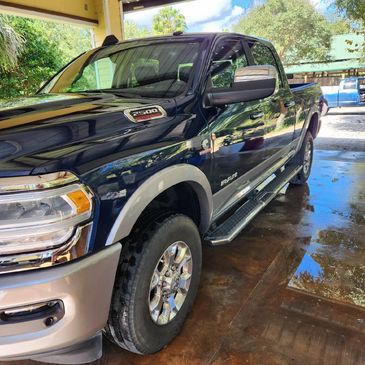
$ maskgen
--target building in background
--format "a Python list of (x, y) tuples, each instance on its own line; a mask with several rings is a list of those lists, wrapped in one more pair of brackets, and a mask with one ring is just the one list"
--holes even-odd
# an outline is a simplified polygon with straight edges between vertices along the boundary
[(292, 83), (309, 82), (314, 81), (319, 83), (323, 86), (327, 86), (338, 85), (341, 79), (352, 76), (365, 76), (365, 56), (364, 52), (365, 46), (365, 38), (363, 34), (354, 34), (345, 34), (333, 36), (332, 40), (331, 49), (328, 61), (301, 63), (286, 65), (286, 70), (287, 74), (293, 74), (293, 79), (289, 80)]

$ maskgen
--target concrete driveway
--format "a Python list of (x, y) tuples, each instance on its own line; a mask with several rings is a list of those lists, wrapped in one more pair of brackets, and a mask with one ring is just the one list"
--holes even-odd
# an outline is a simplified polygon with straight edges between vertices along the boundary
[(360, 107), (356, 108), (341, 108), (331, 109), (325, 117), (322, 117), (322, 126), (320, 134), (316, 142), (316, 148), (320, 149), (333, 150), (361, 151), (365, 151), (365, 107)]
[[(333, 111), (323, 119), (323, 128), (317, 141), (314, 164), (311, 178), (306, 186), (286, 188), (231, 244), (220, 247), (204, 247), (204, 264), (201, 286), (196, 303), (181, 334), (164, 350), (154, 355), (144, 357), (129, 353), (105, 341), (104, 356), (95, 365), (211, 364), (306, 365), (365, 365), (365, 151), (365, 135), (365, 114), (350, 114), (340, 115)], [(11, 364), (26, 365), (37, 363), (26, 361)]]

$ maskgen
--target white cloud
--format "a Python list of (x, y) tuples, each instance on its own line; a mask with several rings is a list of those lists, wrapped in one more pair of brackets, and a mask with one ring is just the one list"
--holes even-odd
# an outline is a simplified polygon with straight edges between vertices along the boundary
[(231, 11), (232, 5), (232, 0), (215, 0), (214, 2), (211, 0), (196, 0), (192, 1), (189, 1), (177, 4), (174, 6), (182, 12), (186, 19), (188, 26), (215, 20), (219, 20), (223, 16)]
[[(192, 1), (188, 1), (171, 5), (176, 9), (180, 10), (185, 17), (187, 23), (188, 29), (193, 28), (205, 31), (220, 31), (227, 22), (243, 14), (244, 10), (241, 6), (234, 6), (232, 9), (232, 0), (194, 0)], [(140, 25), (151, 27), (153, 17), (162, 7), (142, 10), (126, 14), (124, 19), (133, 21)]]
[(314, 7), (319, 8), (321, 5), (321, 0), (310, 0), (311, 3)]
[(125, 14), (125, 20), (129, 20), (134, 22), (142, 26), (150, 26), (152, 22), (152, 19), (155, 14), (157, 14), (160, 9), (161, 8), (153, 8), (145, 10), (141, 10)]
[[(176, 9), (180, 10), (185, 17), (189, 31), (205, 31), (210, 32), (221, 31), (222, 29), (231, 28), (232, 23), (236, 21), (238, 17), (244, 14), (245, 10), (243, 7), (236, 5), (233, 6), (233, 0), (191, 0), (171, 5)], [(157, 7), (129, 13), (125, 15), (125, 20), (131, 20), (141, 26), (145, 26), (151, 28), (153, 16), (157, 14), (162, 7)], [(324, 12), (333, 0), (309, 0), (319, 11)], [(262, 5), (266, 0), (251, 0), (251, 7)]]
[(217, 20), (219, 21), (215, 21), (204, 23), (201, 30), (203, 32), (219, 32), (223, 30), (224, 26), (224, 21), (222, 20)]
[(245, 10), (245, 9), (239, 6), (234, 6), (228, 14), (224, 17), (220, 19), (215, 21), (205, 22), (202, 28), (203, 33), (204, 32), (218, 32), (226, 29), (230, 29), (232, 25), (240, 16), (244, 14)]
[(323, 12), (334, 2), (331, 0), (310, 0), (311, 4), (319, 11)]
[(240, 16), (244, 13), (245, 9), (242, 7), (236, 5), (236, 6), (233, 7), (232, 12), (232, 17), (236, 17)]

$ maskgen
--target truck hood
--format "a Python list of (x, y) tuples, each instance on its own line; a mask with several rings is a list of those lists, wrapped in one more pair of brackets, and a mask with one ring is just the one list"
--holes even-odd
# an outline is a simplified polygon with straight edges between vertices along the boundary
[[(171, 128), (176, 118), (176, 104), (174, 99), (128, 99), (109, 94), (46, 94), (0, 103), (0, 176), (11, 176), (31, 174), (35, 170), (47, 172), (53, 170), (64, 169), (79, 172), (81, 166), (85, 168), (85, 163), (99, 160), (111, 155), (110, 147), (119, 148), (118, 153), (133, 149), (134, 152), (143, 146), (175, 140), (179, 138), (177, 133), (173, 133)], [(126, 110), (149, 108), (157, 105), (163, 112), (161, 116), (153, 120), (148, 120), (140, 122), (132, 121)]]

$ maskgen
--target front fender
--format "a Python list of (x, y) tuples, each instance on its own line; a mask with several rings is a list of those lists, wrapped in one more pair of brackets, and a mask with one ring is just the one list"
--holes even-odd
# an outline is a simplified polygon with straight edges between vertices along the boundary
[(132, 195), (128, 200), (119, 214), (111, 230), (107, 240), (107, 245), (110, 245), (126, 237), (130, 234), (133, 227), (142, 213), (151, 202), (160, 194), (173, 186), (184, 182), (189, 183), (194, 190), (198, 197), (199, 201), (201, 215), (200, 224), (200, 232), (205, 233), (209, 227), (211, 220), (213, 208), (212, 193), (210, 184), (205, 174), (195, 166), (187, 164), (181, 164), (168, 167), (158, 172), (146, 180)]

